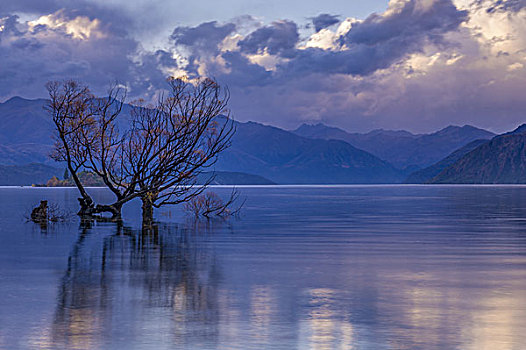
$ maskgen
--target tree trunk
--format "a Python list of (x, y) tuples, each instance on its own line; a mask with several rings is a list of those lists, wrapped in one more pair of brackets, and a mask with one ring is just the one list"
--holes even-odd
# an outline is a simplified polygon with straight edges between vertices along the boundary
[(112, 206), (113, 209), (112, 214), (112, 220), (115, 221), (122, 221), (122, 206)]
[(94, 213), (94, 208), (95, 210), (94, 204), (90, 197), (85, 198), (81, 197), (82, 198), (78, 198), (79, 206), (80, 204), (80, 209), (78, 213), (76, 214), (78, 215), (82, 218), (91, 217)]
[[(110, 205), (95, 205), (90, 199), (78, 198), (79, 203), (81, 207), (78, 213), (82, 220), (103, 219), (110, 221), (117, 222), (122, 220), (121, 211), (122, 213), (122, 203), (118, 202)], [(109, 213), (112, 215), (110, 219), (97, 215), (102, 213)]]
[[(71, 159), (69, 153), (69, 149), (67, 155), (67, 160), (68, 168), (76, 186), (79, 191), (81, 196), (78, 200), (80, 205), (80, 209), (77, 215), (81, 216), (81, 220), (92, 215), (93, 215), (94, 206), (94, 202), (91, 197), (86, 191), (79, 178), (77, 174), (71, 165)], [(66, 145), (65, 141), (63, 138), (64, 145)]]
[(155, 196), (151, 193), (148, 193), (141, 197), (142, 203), (142, 217), (143, 225), (151, 225), (153, 222), (153, 204), (155, 200)]
[(111, 213), (112, 217), (111, 215), (110, 221), (112, 221), (117, 222), (122, 220), (122, 214), (121, 216), (122, 208), (122, 204), (118, 202), (110, 205), (97, 205), (95, 208), (94, 212), (97, 213), (102, 213), (106, 212)]

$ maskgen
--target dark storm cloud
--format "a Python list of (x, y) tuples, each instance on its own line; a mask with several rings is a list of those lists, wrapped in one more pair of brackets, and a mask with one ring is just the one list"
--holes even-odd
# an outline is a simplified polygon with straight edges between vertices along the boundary
[(380, 45), (387, 42), (394, 41), (402, 45), (410, 45), (414, 47), (420, 45), (423, 39), (439, 40), (444, 33), (457, 29), (459, 25), (467, 19), (468, 11), (459, 11), (452, 2), (451, 0), (435, 0), (427, 9), (419, 2), (414, 1), (406, 2), (400, 9), (394, 13), (386, 16), (375, 14), (370, 16), (362, 22), (357, 24), (345, 35), (343, 39), (346, 44)]
[(339, 16), (335, 15), (332, 15), (324, 13), (312, 18), (312, 22), (315, 28), (315, 31), (318, 32), (323, 29), (335, 24), (339, 23)]
[(238, 44), (242, 50), (249, 53), (261, 52), (265, 47), (269, 53), (291, 59), (279, 67), (278, 75), (282, 75), (288, 79), (310, 73), (368, 75), (378, 70), (387, 68), (410, 54), (421, 51), (426, 43), (444, 44), (443, 35), (448, 32), (455, 30), (467, 19), (467, 12), (458, 10), (450, 0), (436, 0), (426, 8), (418, 7), (421, 3), (413, 1), (404, 3), (399, 10), (387, 15), (381, 15), (373, 14), (361, 23), (357, 23), (344, 35), (340, 39), (340, 45), (346, 45), (347, 49), (339, 50), (326, 50), (318, 48), (294, 49), (298, 39), (295, 24), (287, 22), (276, 23), (272, 26), (258, 29)]
[[(124, 83), (136, 81), (137, 66), (132, 62), (131, 57), (138, 51), (138, 42), (125, 36), (120, 36), (110, 31), (97, 35), (93, 33), (84, 39), (75, 38), (62, 27), (51, 28), (46, 25), (39, 25), (31, 28), (26, 23), (20, 23), (16, 16), (7, 16), (0, 20), (0, 25), (3, 29), (0, 33), (0, 96), (19, 95), (27, 97), (43, 96), (45, 82), (49, 80), (58, 80), (68, 78), (74, 78), (82, 80), (89, 84), (97, 91), (102, 91), (113, 80), (118, 80)], [(67, 18), (63, 12), (58, 20), (66, 23), (75, 18)], [(96, 30), (105, 29), (103, 25)]]
[(4, 16), (0, 13), (0, 27), (4, 28), (0, 32), (0, 42), (2, 39), (2, 37), (11, 36), (20, 36), (22, 33), (18, 30), (16, 26), (18, 22), (18, 16), (14, 15), (8, 15)]
[(493, 5), (488, 8), (487, 7), (487, 12), (490, 13), (497, 11), (512, 11), (516, 12), (526, 7), (526, 0), (497, 0)]
[(212, 52), (217, 52), (218, 46), (228, 35), (235, 31), (236, 27), (233, 23), (228, 23), (223, 25), (219, 24), (215, 21), (203, 23), (195, 27), (178, 27), (174, 29), (171, 39), (175, 42), (176, 45), (180, 45), (192, 48), (192, 50), (196, 50), (204, 51), (208, 53)]
[[(408, 54), (421, 51), (427, 41), (437, 44), (443, 43), (443, 34), (455, 30), (467, 19), (467, 12), (458, 10), (450, 0), (436, 0), (427, 8), (420, 8), (418, 2), (413, 1), (405, 3), (402, 8), (392, 14), (385, 16), (374, 14), (370, 16), (364, 21), (353, 26), (350, 31), (341, 37), (341, 42), (348, 46), (349, 50), (337, 53), (338, 58), (333, 58), (334, 63), (340, 65), (340, 69), (335, 69), (341, 73), (364, 75), (369, 74), (375, 70), (387, 68)], [(313, 67), (309, 63), (307, 67)]]
[(226, 62), (226, 66), (231, 72), (217, 75), (222, 81), (230, 86), (242, 87), (249, 86), (263, 86), (274, 82), (271, 72), (267, 71), (264, 67), (250, 62), (246, 57), (239, 52), (228, 51), (221, 56)]
[(238, 44), (242, 52), (252, 54), (261, 53), (265, 49), (267, 49), (268, 53), (274, 55), (280, 55), (287, 57), (291, 55), (299, 39), (298, 29), (296, 23), (286, 20), (273, 22), (271, 25), (260, 28), (254, 31), (241, 41)]
[(332, 52), (318, 48), (310, 48), (298, 51), (294, 59), (285, 64), (281, 68), (281, 74), (288, 78), (312, 73), (335, 74), (346, 74), (364, 76), (368, 75), (379, 69), (386, 68), (408, 53), (406, 48), (395, 43), (387, 43), (381, 47), (377, 46), (358, 45), (348, 50)]

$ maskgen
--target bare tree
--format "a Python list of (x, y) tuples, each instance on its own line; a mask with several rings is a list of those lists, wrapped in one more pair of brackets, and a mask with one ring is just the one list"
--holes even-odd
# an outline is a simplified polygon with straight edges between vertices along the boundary
[(49, 82), (46, 86), (49, 93), (50, 99), (47, 109), (50, 114), (55, 125), (56, 133), (56, 137), (54, 150), (51, 156), (55, 161), (64, 161), (80, 193), (79, 203), (81, 204), (81, 209), (79, 215), (87, 214), (88, 208), (94, 207), (94, 202), (86, 191), (77, 174), (87, 162), (87, 155), (85, 149), (80, 141), (80, 135), (85, 134), (93, 134), (95, 130), (93, 118), (90, 107), (91, 101), (94, 97), (88, 88), (74, 81), (66, 81), (62, 83), (58, 82)]
[(170, 91), (165, 95), (161, 96), (155, 106), (136, 105), (133, 111), (132, 124), (124, 152), (126, 172), (130, 183), (137, 183), (136, 193), (140, 195), (142, 203), (143, 222), (148, 223), (153, 219), (153, 209), (163, 205), (183, 203), (203, 192), (212, 179), (203, 184), (197, 184), (197, 177), (206, 168), (214, 164), (219, 154), (230, 146), (230, 142), (235, 130), (234, 125), (226, 108), (229, 98), (228, 90), (221, 88), (213, 79), (204, 78), (191, 83), (183, 79), (169, 79)]
[[(129, 188), (123, 183), (119, 166), (123, 137), (119, 136), (116, 120), (122, 110), (126, 92), (115, 85), (111, 87), (106, 98), (97, 98), (90, 92), (89, 88), (73, 80), (62, 82), (51, 82), (47, 84), (50, 100), (47, 109), (52, 117), (56, 131), (56, 140), (52, 158), (58, 161), (65, 161), (71, 176), (80, 193), (80, 216), (91, 216), (104, 212), (110, 212), (115, 220), (120, 218), (122, 205), (131, 198), (126, 197), (130, 192)], [(101, 177), (105, 184), (116, 196), (116, 201), (110, 205), (95, 204), (92, 198), (85, 189), (79, 178), (78, 173), (84, 170), (90, 171)]]
[[(139, 196), (142, 201), (143, 221), (148, 224), (153, 218), (153, 209), (163, 205), (183, 203), (201, 194), (212, 179), (203, 184), (197, 184), (197, 177), (206, 168), (214, 164), (219, 154), (229, 146), (235, 129), (226, 107), (229, 99), (229, 92), (211, 79), (205, 78), (189, 82), (184, 79), (169, 79), (170, 90), (159, 98), (155, 105), (135, 104), (131, 114), (131, 119), (120, 133), (118, 119), (124, 107), (125, 91), (115, 85), (109, 90), (107, 98), (95, 98), (88, 88), (74, 81), (52, 82), (47, 85), (51, 100), (48, 107), (56, 127), (57, 135), (53, 159), (66, 162), (69, 171), (81, 195), (79, 216), (90, 216), (109, 211), (115, 219), (120, 219), (123, 204)], [(108, 205), (96, 204), (79, 181), (78, 172), (84, 170), (90, 171), (99, 176), (116, 197), (114, 203)]]

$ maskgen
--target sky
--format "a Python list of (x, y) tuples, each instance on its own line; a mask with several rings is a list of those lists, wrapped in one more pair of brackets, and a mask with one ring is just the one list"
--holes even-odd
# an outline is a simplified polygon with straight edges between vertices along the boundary
[(229, 106), (235, 120), (250, 120), (294, 130), (301, 123), (323, 123), (359, 132), (375, 129), (404, 129), (414, 132), (429, 132), (451, 125), (470, 124), (497, 132), (507, 131), (526, 121), (526, 0), (393, 0), (345, 1), (341, 0), (265, 1), (225, 0), (221, 2), (202, 0), (185, 1), (65, 0), (2, 0), (0, 4), (0, 102), (15, 96), (30, 98), (46, 97), (45, 83), (50, 80), (77, 79), (89, 85), (94, 92), (101, 95), (114, 80), (127, 86), (130, 98), (152, 99), (166, 87), (167, 76), (210, 76), (229, 89), (231, 96)]

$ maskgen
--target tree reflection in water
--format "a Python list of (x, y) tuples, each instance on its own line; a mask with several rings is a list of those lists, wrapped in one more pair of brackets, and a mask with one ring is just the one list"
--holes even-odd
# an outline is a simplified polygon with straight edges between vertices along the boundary
[(184, 345), (191, 341), (194, 346), (215, 344), (217, 339), (218, 310), (217, 305), (217, 285), (220, 275), (214, 256), (208, 248), (206, 236), (213, 227), (208, 224), (197, 224), (189, 228), (165, 224), (154, 225), (137, 230), (114, 223), (92, 224), (88, 223), (81, 225), (78, 239), (72, 249), (68, 259), (68, 267), (61, 281), (52, 331), (54, 344), (74, 349), (101, 348), (112, 344), (100, 344), (101, 341), (123, 344), (127, 342), (131, 344), (140, 341), (154, 346), (163, 344)]

